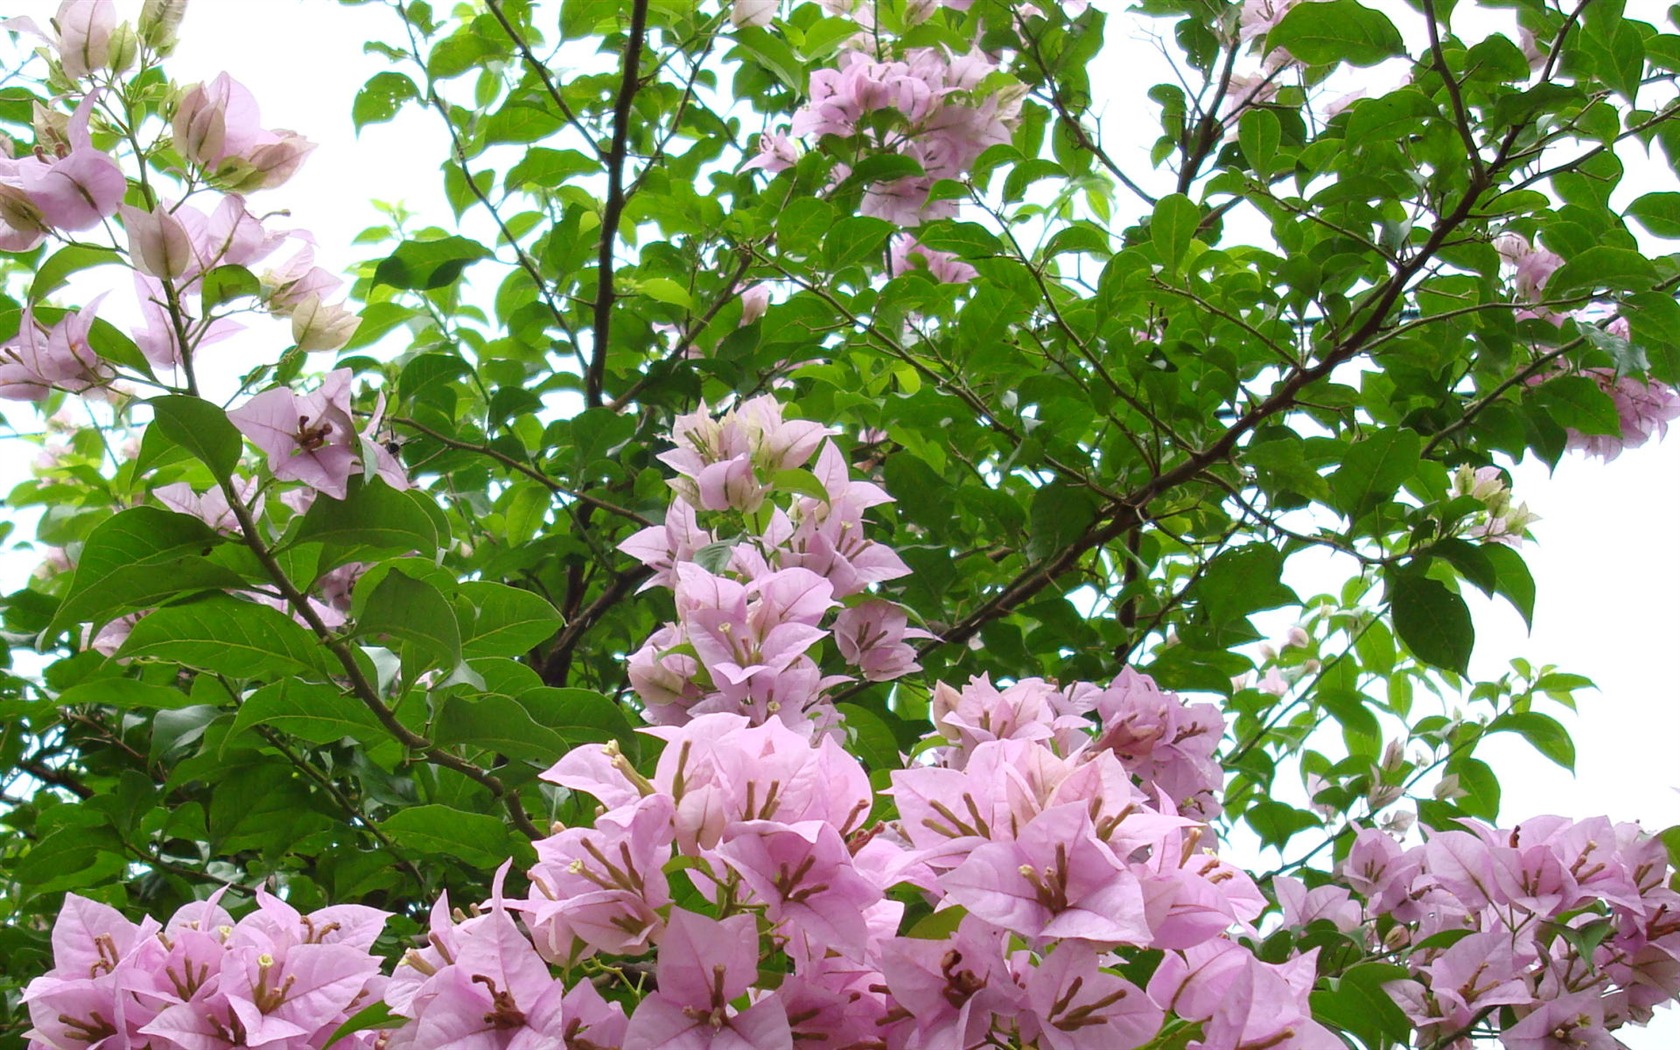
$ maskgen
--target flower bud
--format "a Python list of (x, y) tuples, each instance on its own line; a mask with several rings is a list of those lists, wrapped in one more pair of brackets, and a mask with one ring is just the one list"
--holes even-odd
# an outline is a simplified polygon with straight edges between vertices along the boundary
[(112, 74), (123, 74), (132, 67), (138, 55), (139, 41), (133, 28), (125, 22), (116, 27), (112, 35), (105, 66)]
[(173, 128), (176, 149), (186, 158), (206, 167), (213, 166), (223, 154), (226, 131), (226, 120), (229, 100), (225, 75), (212, 83), (194, 85), (183, 94), (177, 105)]
[(339, 305), (322, 304), (318, 295), (310, 295), (297, 305), (291, 316), (293, 338), (299, 349), (306, 352), (338, 350), (346, 344), (359, 326), (361, 318)]
[(106, 66), (110, 52), (111, 39), (116, 23), (115, 8), (110, 0), (63, 0), (53, 21), (58, 31), (60, 64), (66, 77), (76, 80)]
[(764, 27), (770, 25), (779, 4), (779, 0), (733, 0), (731, 11), (731, 24), (737, 28), (748, 27)]
[(217, 171), (218, 181), (226, 192), (247, 192), (279, 186), (292, 177), (316, 144), (297, 134), (284, 130), (274, 133), (280, 136), (276, 141), (257, 146), (244, 157), (230, 159)]
[(161, 206), (148, 213), (127, 205), (118, 208), (128, 237), (131, 264), (143, 274), (163, 280), (173, 280), (184, 275), (195, 260), (190, 236), (182, 223)]
[(187, 6), (187, 0), (144, 0), (138, 20), (138, 32), (141, 39), (161, 56), (167, 56), (174, 48), (178, 39), (179, 28)]

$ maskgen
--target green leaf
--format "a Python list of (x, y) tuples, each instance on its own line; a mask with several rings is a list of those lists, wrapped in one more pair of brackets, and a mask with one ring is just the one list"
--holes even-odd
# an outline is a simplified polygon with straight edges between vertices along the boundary
[(221, 408), (200, 398), (186, 395), (165, 395), (147, 401), (154, 414), (153, 424), (168, 438), (210, 468), (218, 481), (230, 478), (239, 461), (243, 446), (240, 433)]
[(261, 284), (256, 275), (243, 266), (225, 265), (214, 268), (202, 276), (202, 308), (207, 312), (220, 305), (238, 298), (261, 296)]
[(1484, 557), (1492, 564), (1497, 576), (1495, 592), (1506, 599), (1522, 616), (1526, 625), (1531, 628), (1536, 593), (1533, 579), (1522, 556), (1509, 546), (1498, 544), (1488, 544), (1480, 548)]
[(1627, 210), (1627, 217), (1634, 219), (1654, 235), (1668, 239), (1680, 239), (1680, 192), (1668, 191), (1655, 191), (1643, 195), (1634, 200)]
[(392, 120), (404, 102), (421, 97), (419, 90), (410, 77), (399, 72), (385, 71), (376, 74), (366, 82), (356, 96), (352, 106), (353, 123), (357, 132), (367, 125)]
[(450, 236), (438, 239), (422, 241), (406, 240), (387, 258), (379, 262), (374, 273), (374, 283), (407, 290), (431, 290), (448, 286), (460, 278), (466, 267), (477, 261), (491, 257), (492, 252), (482, 244), (460, 236)]
[(101, 678), (79, 683), (59, 693), (55, 702), (61, 706), (69, 707), (91, 704), (108, 706), (123, 710), (137, 709), (148, 710), (176, 710), (196, 704), (190, 695), (179, 688), (152, 684), (129, 678)]
[(1346, 135), (1349, 144), (1357, 146), (1372, 142), (1387, 143), (1390, 148), (1403, 131), (1420, 125), (1425, 120), (1438, 116), (1438, 110), (1429, 97), (1419, 90), (1407, 88), (1356, 103), (1349, 115)]
[(1036, 561), (1048, 558), (1077, 540), (1094, 520), (1097, 507), (1095, 496), (1087, 489), (1055, 482), (1034, 490), (1030, 507), (1027, 549), (1028, 555)]
[(1401, 485), (1417, 471), (1421, 458), (1422, 441), (1417, 432), (1409, 429), (1379, 430), (1350, 447), (1340, 467), (1329, 479), (1333, 507), (1352, 521), (1356, 521), (1370, 511), (1376, 504), (1391, 498)]
[(29, 289), (28, 302), (32, 304), (40, 302), (57, 289), (65, 285), (72, 274), (98, 266), (107, 265), (125, 265), (125, 260), (120, 254), (110, 249), (77, 245), (69, 245), (56, 252), (40, 263)]
[(1532, 389), (1532, 396), (1555, 424), (1589, 435), (1621, 435), (1620, 416), (1613, 400), (1594, 380), (1579, 376), (1563, 376), (1548, 381)]
[(394, 569), (380, 579), (367, 599), (356, 625), (356, 634), (363, 636), (384, 636), (402, 643), (405, 668), (411, 672), (422, 665), (452, 669), (461, 663), (462, 649), (460, 629), (454, 611), (445, 597), (434, 585)]
[(1254, 612), (1300, 603), (1299, 595), (1281, 581), (1285, 559), (1283, 553), (1266, 543), (1252, 543), (1222, 552), (1210, 561), (1201, 576), (1191, 587), (1185, 598), (1196, 604), (1208, 624), (1214, 626), (1241, 621)]
[(221, 594), (194, 602), (160, 609), (139, 620), (119, 652), (118, 657), (158, 659), (235, 678), (270, 677), (305, 674), (321, 675), (338, 669), (308, 631), (275, 609)]
[(1498, 575), (1494, 565), (1485, 552), (1485, 547), (1469, 543), (1463, 540), (1449, 538), (1439, 542), (1431, 548), (1431, 553), (1452, 565), (1461, 575), (1478, 589), (1491, 597), (1496, 592)]
[(1361, 5), (1355, 0), (1328, 0), (1297, 5), (1267, 34), (1265, 47), (1269, 51), (1280, 47), (1308, 65), (1325, 65), (1342, 61), (1357, 66), (1372, 66), (1386, 59), (1405, 55), (1404, 41), (1399, 31), (1386, 15)]
[(833, 225), (824, 240), (824, 255), (830, 269), (836, 271), (853, 264), (881, 258), (887, 239), (896, 229), (890, 222), (870, 216), (853, 216), (839, 221)]
[(468, 658), (488, 656), (521, 656), (534, 647), (553, 637), (563, 625), (563, 619), (549, 602), (533, 592), (493, 582), (473, 581), (461, 584), (458, 594), (475, 609), (471, 625), (463, 631), (462, 652)]
[(55, 634), (76, 623), (96, 622), (152, 606), (184, 590), (241, 588), (245, 582), (237, 575), (201, 557), (222, 541), (221, 535), (196, 518), (146, 506), (126, 510), (101, 523), (89, 533), (69, 589), (48, 630)]
[(324, 1045), (324, 1050), (328, 1050), (342, 1039), (359, 1031), (397, 1027), (402, 1018), (391, 1009), (382, 999), (359, 1010), (334, 1030)]
[(373, 559), (381, 555), (414, 553), (421, 558), (431, 559), (439, 548), (439, 538), (431, 516), (420, 506), (420, 501), (430, 498), (417, 491), (397, 491), (379, 479), (352, 478), (344, 500), (315, 499), (286, 544), (287, 549), (315, 541), (324, 545), (318, 569), (321, 573), (348, 562)]
[(1275, 800), (1265, 800), (1255, 804), (1246, 811), (1244, 818), (1259, 836), (1263, 846), (1282, 847), (1297, 833), (1322, 826), (1322, 821), (1315, 815)]
[(1443, 584), (1416, 571), (1407, 570), (1389, 574), (1389, 599), (1392, 605), (1394, 626), (1399, 637), (1417, 657), (1427, 663), (1462, 674), (1466, 673), (1474, 641), (1474, 629), (1469, 610), (1462, 598)]
[(601, 693), (581, 688), (561, 688), (544, 686), (523, 691), (515, 699), (536, 724), (555, 733), (570, 747), (585, 743), (602, 743), (612, 740), (618, 741), (623, 752), (633, 760), (639, 755), (640, 739), (620, 705)]
[(512, 758), (550, 764), (570, 748), (566, 739), (553, 729), (538, 723), (526, 707), (514, 698), (496, 694), (475, 697), (457, 696), (445, 701), (431, 725), (432, 740), (443, 746), (468, 745)]
[(1149, 226), (1152, 243), (1160, 257), (1165, 271), (1175, 276), (1196, 233), (1201, 219), (1201, 209), (1185, 195), (1174, 193), (1161, 198), (1154, 207)]
[(1575, 763), (1575, 747), (1567, 730), (1555, 719), (1541, 712), (1527, 711), (1506, 713), (1495, 718), (1488, 726), (1487, 732), (1513, 732), (1523, 737), (1539, 752), (1573, 774)]
[(1265, 108), (1252, 108), (1243, 113), (1239, 122), (1239, 142), (1245, 159), (1250, 167), (1258, 174), (1265, 175), (1270, 173), (1272, 161), (1276, 155), (1281, 139), (1281, 124), (1276, 114)]
[(383, 336), (405, 322), (420, 315), (416, 309), (394, 302), (368, 304), (360, 313), (360, 323), (344, 348), (345, 351), (357, 350), (374, 344)]
[(386, 730), (364, 704), (329, 684), (282, 680), (257, 690), (241, 704), (229, 736), (258, 725), (267, 726), (314, 744), (329, 744), (348, 736), (368, 743), (382, 739)]
[(802, 95), (805, 90), (804, 65), (785, 42), (777, 35), (763, 28), (754, 26), (743, 26), (735, 29), (732, 34), (738, 47), (785, 86)]
[(1309, 996), (1312, 1013), (1315, 1020), (1344, 1030), (1357, 1037), (1364, 1046), (1375, 1048), (1406, 1044), (1412, 1031), (1410, 1020), (1382, 987), (1389, 982), (1410, 979), (1412, 975), (1406, 967), (1389, 963), (1360, 963), (1350, 968), (1340, 976), (1325, 979), (1325, 989), (1312, 991)]
[(785, 468), (773, 472), (769, 480), (772, 487), (780, 491), (788, 492), (818, 500), (826, 504), (829, 500), (829, 494), (821, 482), (811, 471), (801, 468)]
[(428, 804), (402, 809), (381, 823), (382, 830), (399, 845), (425, 855), (451, 857), (471, 867), (487, 871), (493, 869), (510, 856), (513, 846), (509, 830), (500, 819), (485, 814), (464, 811), (440, 804)]
[(1645, 256), (1634, 250), (1599, 245), (1590, 248), (1571, 259), (1558, 269), (1546, 283), (1544, 294), (1549, 299), (1558, 299), (1590, 290), (1646, 291), (1658, 280), (1655, 267)]
[(681, 307), (686, 310), (694, 309), (694, 299), (687, 289), (673, 279), (662, 277), (643, 278), (636, 282), (634, 287), (637, 292), (658, 302)]

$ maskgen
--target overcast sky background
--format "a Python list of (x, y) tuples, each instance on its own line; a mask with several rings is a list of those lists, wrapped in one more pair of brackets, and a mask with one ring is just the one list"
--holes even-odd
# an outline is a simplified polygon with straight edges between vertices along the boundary
[[(1601, 688), (1582, 694), (1580, 718), (1550, 706), (1575, 736), (1579, 772), (1572, 778), (1514, 737), (1496, 738), (1477, 751), (1502, 776), (1504, 824), (1545, 812), (1581, 817), (1603, 813), (1657, 830), (1680, 823), (1680, 605), (1680, 434), (1665, 442), (1630, 451), (1609, 465), (1570, 454), (1553, 474), (1531, 460), (1513, 468), (1515, 497), (1540, 517), (1523, 552), (1538, 583), (1538, 599), (1532, 635), (1509, 607), (1469, 594), (1479, 633), (1473, 675), (1496, 678), (1516, 656), (1592, 677)], [(317, 261), (332, 270), (347, 267), (370, 253), (349, 243), (358, 231), (381, 220), (366, 201), (398, 201), (442, 226), (450, 223), (437, 169), (449, 143), (436, 115), (410, 110), (395, 123), (370, 127), (357, 139), (349, 115), (354, 92), (386, 62), (362, 51), (363, 40), (398, 38), (399, 21), (384, 5), (345, 8), (329, 0), (192, 0), (170, 72), (183, 85), (228, 71), (254, 91), (267, 126), (291, 128), (321, 143), (312, 158), (287, 186), (255, 196), (252, 210), (290, 209), (292, 224), (312, 231), (319, 242)], [(1139, 27), (1116, 25), (1097, 69), (1116, 78), (1098, 87), (1105, 141), (1132, 172), (1147, 172), (1147, 148), (1158, 133), (1154, 107), (1143, 95), (1162, 75), (1159, 55)], [(1649, 1030), (1623, 1032), (1633, 1050), (1671, 1050), (1680, 1044), (1680, 1011), (1667, 1010)], [(214, 352), (249, 357), (237, 362), (240, 372), (283, 348), (283, 333), (257, 329)], [(8, 487), (26, 473), (34, 448), (0, 441), (0, 486)], [(8, 13), (30, 14), (45, 23), (57, 0), (8, 0)], [(34, 558), (0, 559), (5, 587), (17, 587)], [(1648, 188), (1675, 188), (1661, 157), (1652, 168), (1668, 185), (1623, 188), (1620, 204)], [(1629, 0), (1629, 14), (1659, 19), (1663, 3)], [(1357, 74), (1378, 95), (1386, 70)], [(133, 19), (140, 0), (117, 0), (121, 17)], [(6, 415), (26, 430), (27, 412)], [(1320, 583), (1296, 580), (1304, 595)]]

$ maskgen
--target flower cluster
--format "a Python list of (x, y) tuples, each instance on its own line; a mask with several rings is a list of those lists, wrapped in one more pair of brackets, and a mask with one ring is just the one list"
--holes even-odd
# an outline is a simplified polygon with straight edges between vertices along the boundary
[[(386, 913), (359, 905), (337, 905), (303, 915), (281, 900), (259, 890), (256, 909), (236, 922), (220, 906), (217, 898), (186, 905), (162, 925), (149, 918), (136, 925), (109, 906), (70, 894), (53, 928), (54, 970), (30, 983), (23, 997), (33, 1022), (31, 1048), (146, 1047), (157, 1050), (320, 1047), (354, 1013), (378, 1000), (386, 985), (373, 945), (387, 919)], [(335, 1045), (364, 1050), (373, 1047), (373, 1036), (361, 1033)]]
[[(1659, 440), (1666, 436), (1669, 423), (1680, 418), (1680, 391), (1662, 382), (1600, 367), (1580, 369), (1576, 374), (1591, 380), (1610, 398), (1615, 407), (1619, 423), (1618, 434), (1585, 434), (1571, 428), (1567, 430), (1567, 447), (1607, 461), (1617, 458), (1625, 449), (1641, 447), (1654, 436)], [(1518, 233), (1506, 232), (1495, 239), (1494, 245), (1504, 260), (1513, 267), (1513, 285), (1518, 298), (1538, 305), (1516, 311), (1517, 319), (1538, 318), (1560, 326), (1572, 316), (1583, 325), (1594, 323), (1591, 306), (1572, 315), (1543, 307), (1545, 285), (1564, 260), (1554, 252), (1535, 247)], [(1625, 342), (1631, 338), (1631, 329), (1625, 317), (1615, 316), (1602, 326), (1607, 337)], [(1553, 372), (1530, 380), (1533, 385), (1560, 373)]]
[[(270, 229), (248, 207), (243, 194), (283, 185), (314, 147), (295, 133), (263, 128), (251, 93), (228, 75), (182, 90), (173, 102), (172, 145), (185, 163), (185, 199), (166, 200), (152, 183), (141, 183), (131, 204), (123, 202), (131, 184), (117, 158), (93, 145), (93, 125), (122, 106), (105, 72), (132, 64), (138, 38), (160, 48), (171, 29), (166, 5), (147, 5), (140, 30), (118, 23), (110, 0), (64, 0), (48, 33), (26, 19), (10, 20), (7, 27), (39, 36), (57, 73), (81, 92), (71, 116), (39, 110), (33, 151), (16, 159), (0, 156), (0, 251), (26, 251), (53, 237), (120, 225), (110, 245), (130, 265), (142, 324), (129, 333), (148, 367), (127, 377), (153, 382), (152, 369), (169, 369), (195, 393), (193, 354), (240, 328), (215, 308), (230, 297), (255, 296), (271, 315), (288, 320), (299, 351), (337, 350), (350, 339), (360, 320), (340, 303), (327, 303), (343, 282), (315, 264), (308, 233)], [(56, 390), (81, 395), (97, 395), (125, 378), (124, 368), (141, 368), (117, 352), (121, 334), (98, 337), (100, 296), (81, 309), (52, 317), (33, 304), (23, 312), (16, 335), (0, 347), (0, 398), (40, 401)], [(347, 427), (347, 379), (334, 376), (323, 390), (300, 398), (283, 389), (258, 396), (242, 410), (255, 426), (275, 422), (272, 411), (298, 401), (296, 414), (259, 438), (278, 475), (342, 498), (357, 428)], [(298, 245), (289, 259), (258, 281), (249, 271), (290, 241)], [(225, 267), (247, 270), (243, 280), (224, 276), (207, 300), (206, 275)], [(379, 469), (393, 484), (401, 480), (393, 462), (380, 461)], [(346, 415), (328, 430), (327, 416), (342, 406)]]
[[(954, 201), (929, 201), (929, 192), (936, 180), (963, 178), (986, 147), (1010, 141), (1009, 129), (1019, 114), (1019, 92), (988, 85), (998, 66), (977, 49), (959, 57), (931, 48), (915, 48), (894, 60), (881, 60), (859, 50), (843, 51), (837, 68), (817, 70), (810, 77), (810, 101), (793, 115), (790, 131), (793, 136), (835, 136), (855, 142), (854, 155), (889, 153), (907, 157), (919, 164), (921, 172), (868, 185), (861, 210), (907, 227), (956, 214)], [(796, 153), (785, 134), (765, 135), (760, 154), (747, 165), (777, 172), (790, 165)], [(835, 173), (837, 180), (850, 174), (850, 166), (842, 164)]]
[[(1603, 1033), (1630, 1022), (1648, 1022), (1655, 1007), (1680, 997), (1680, 895), (1668, 886), (1669, 864), (1663, 845), (1633, 824), (1612, 824), (1604, 817), (1575, 822), (1559, 817), (1538, 817), (1508, 831), (1466, 820), (1462, 831), (1437, 831), (1424, 844), (1405, 850), (1389, 836), (1372, 828), (1361, 831), (1341, 869), (1341, 881), (1361, 897), (1374, 922), (1370, 935), (1390, 949), (1412, 946), (1405, 960), (1414, 977), (1386, 986), (1427, 1042), (1464, 1031), (1494, 1009), (1509, 1010), (1516, 1020), (1500, 1037), (1511, 1050), (1567, 1045), (1612, 1045)], [(1310, 913), (1297, 911), (1300, 921), (1348, 914), (1348, 892), (1324, 886)]]
[[(866, 538), (865, 511), (890, 500), (877, 485), (852, 479), (848, 463), (820, 424), (783, 418), (781, 405), (761, 395), (714, 419), (705, 407), (678, 419), (672, 432), (676, 447), (659, 457), (678, 472), (670, 483), (677, 496), (663, 525), (644, 528), (620, 546), (655, 572), (648, 584), (673, 588), (678, 619), (658, 630), (629, 660), (629, 678), (650, 723), (669, 725), (712, 712), (747, 712), (755, 722), (777, 717), (794, 726), (812, 718), (826, 724), (834, 717), (823, 690), (850, 679), (844, 675), (825, 675), (810, 650), (831, 633), (843, 661), (868, 681), (887, 681), (919, 669), (908, 641), (929, 635), (909, 626), (907, 612), (892, 602), (866, 596), (871, 585), (907, 575), (909, 569), (891, 548)], [(786, 508), (766, 502), (779, 490), (793, 493)], [(717, 525), (703, 529), (700, 514)], [(802, 469), (815, 453), (814, 471)]]

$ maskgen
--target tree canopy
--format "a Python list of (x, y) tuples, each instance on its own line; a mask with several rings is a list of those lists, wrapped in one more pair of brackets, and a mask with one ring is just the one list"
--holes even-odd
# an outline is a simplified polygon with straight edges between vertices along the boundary
[[(282, 210), (310, 130), (269, 128), (237, 68), (198, 85), (171, 80), (169, 54), (193, 21), (186, 0), (65, 0), (50, 23), (7, 22), (18, 42), (0, 108), (0, 398), (39, 406), (41, 457), (6, 506), (41, 509), (36, 576), (0, 601), (10, 656), (0, 696), (0, 1042), (43, 1047), (605, 1047), (1420, 1048), (1601, 1046), (1680, 994), (1680, 831), (1525, 813), (1478, 747), (1511, 733), (1566, 770), (1575, 750), (1557, 715), (1589, 681), (1547, 664), (1475, 681), (1469, 590), (1533, 615), (1516, 461), (1618, 456), (1680, 419), (1680, 218), (1680, 14), (1659, 26), (1615, 1), (1143, 0), (1176, 74), (1134, 102), (1150, 170), (1091, 113), (1096, 67), (1121, 61), (1103, 4), (941, 0), (390, 1), (382, 70), (348, 103), (359, 128), (426, 111), (451, 138), (439, 170), (454, 223), (385, 206), (349, 279), (323, 269)], [(231, 361), (216, 345), (240, 324), (270, 335), (265, 358)], [(1635, 153), (1662, 160), (1664, 183), (1629, 195), (1622, 177)], [(1291, 560), (1329, 553), (1338, 584), (1309, 594)], [(1220, 846), (1233, 833), (1259, 844), (1250, 864)]]

